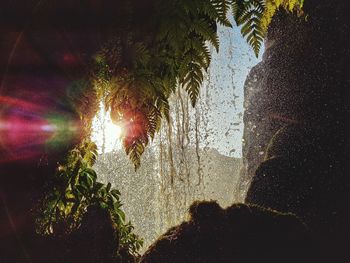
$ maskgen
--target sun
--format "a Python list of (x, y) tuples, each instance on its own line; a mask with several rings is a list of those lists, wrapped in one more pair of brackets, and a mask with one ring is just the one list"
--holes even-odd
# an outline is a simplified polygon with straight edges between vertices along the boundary
[(110, 117), (110, 113), (105, 111), (102, 106), (99, 111), (94, 118), (92, 124), (92, 133), (91, 138), (96, 144), (98, 148), (99, 153), (107, 153), (116, 150), (121, 149), (122, 146), (121, 141), (123, 130), (121, 126), (113, 123)]
[(106, 123), (104, 130), (106, 138), (110, 138), (113, 139), (115, 138), (120, 139), (122, 132), (122, 128), (118, 125), (115, 124), (111, 121)]

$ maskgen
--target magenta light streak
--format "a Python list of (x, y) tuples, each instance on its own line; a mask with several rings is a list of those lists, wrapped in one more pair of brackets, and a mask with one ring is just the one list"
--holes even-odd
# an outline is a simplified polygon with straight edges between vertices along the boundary
[[(62, 115), (58, 112), (54, 112), (50, 110), (50, 107), (36, 104), (21, 99), (4, 96), (0, 96), (0, 163), (3, 163), (20, 160), (29, 160), (37, 158), (46, 152), (48, 142), (58, 136), (62, 136), (62, 132), (66, 132), (66, 130), (74, 131), (74, 133), (77, 133), (78, 127), (74, 123), (68, 124), (64, 121), (62, 121), (62, 127), (58, 127), (49, 116), (51, 114), (58, 116)], [(67, 138), (67, 144), (70, 138)]]

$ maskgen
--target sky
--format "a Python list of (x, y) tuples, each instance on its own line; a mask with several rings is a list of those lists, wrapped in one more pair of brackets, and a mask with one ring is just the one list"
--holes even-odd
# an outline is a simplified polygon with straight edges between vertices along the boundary
[(242, 36), (238, 27), (234, 24), (233, 28), (228, 28), (220, 26), (218, 30), (220, 41), (220, 48), (218, 53), (212, 48), (212, 61), (208, 72), (209, 76), (208, 80), (204, 82), (199, 101), (200, 107), (204, 110), (207, 106), (206, 121), (206, 127), (209, 132), (203, 139), (207, 147), (215, 148), (222, 154), (233, 157), (241, 157), (242, 150), (243, 120), (244, 82), (251, 68), (261, 60), (261, 53), (257, 59), (252, 49), (246, 42)]

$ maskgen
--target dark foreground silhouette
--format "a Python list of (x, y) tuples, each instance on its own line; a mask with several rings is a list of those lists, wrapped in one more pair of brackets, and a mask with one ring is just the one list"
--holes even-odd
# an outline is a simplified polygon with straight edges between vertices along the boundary
[(235, 204), (223, 210), (216, 202), (196, 202), (189, 208), (190, 220), (170, 229), (155, 242), (144, 254), (140, 262), (145, 263), (161, 263), (212, 262), (315, 262), (312, 260), (313, 243), (305, 226), (298, 218), (291, 214), (284, 214), (252, 205)]
[(53, 236), (48, 237), (33, 235), (33, 258), (30, 259), (36, 263), (74, 263), (80, 262), (89, 263), (135, 263), (137, 259), (129, 254), (119, 242), (119, 238), (120, 232), (111, 219), (111, 216), (108, 210), (92, 206), (87, 211), (82, 220), (80, 227), (69, 235)]

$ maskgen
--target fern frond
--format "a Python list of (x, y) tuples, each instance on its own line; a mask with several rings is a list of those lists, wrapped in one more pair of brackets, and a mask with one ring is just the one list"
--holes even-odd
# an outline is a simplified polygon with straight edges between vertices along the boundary
[(147, 115), (147, 120), (148, 120), (146, 128), (147, 132), (147, 135), (153, 140), (156, 133), (157, 132), (158, 132), (160, 128), (161, 118), (161, 114), (159, 110), (154, 106), (152, 106)]
[(246, 38), (248, 43), (253, 49), (256, 56), (258, 56), (263, 40), (266, 31), (263, 28), (261, 24), (261, 20), (265, 10), (265, 0), (233, 0), (232, 3), (232, 10), (234, 18), (238, 26), (242, 26), (241, 31), (242, 35)]
[(158, 96), (156, 100), (156, 106), (159, 111), (162, 115), (167, 121), (169, 124), (170, 120), (170, 107), (168, 99), (161, 95), (162, 96)]
[(240, 18), (243, 14), (243, 13), (246, 9), (246, 0), (233, 0), (231, 4), (232, 13), (236, 23), (238, 24), (238, 18)]
[(199, 94), (200, 87), (204, 77), (201, 66), (200, 65), (193, 62), (190, 62), (187, 66), (187, 72), (188, 72), (184, 79), (180, 82), (185, 89), (189, 95), (191, 102), (192, 106), (194, 107), (198, 98)]
[(136, 139), (131, 141), (127, 140), (124, 140), (123, 143), (124, 148), (126, 153), (127, 154), (134, 165), (135, 170), (136, 170), (140, 167), (141, 163), (141, 157), (144, 152), (145, 148), (145, 145), (143, 141), (139, 139)]
[(231, 23), (230, 22), (227, 17), (228, 12), (230, 8), (230, 1), (226, 0), (211, 0), (211, 5), (215, 8), (217, 15), (217, 16), (216, 20), (222, 25), (228, 27), (232, 27)]
[(196, 33), (201, 36), (206, 40), (210, 42), (215, 48), (218, 53), (219, 47), (219, 39), (217, 34), (204, 19), (200, 19), (192, 24), (191, 30), (192, 30)]
[[(204, 67), (202, 68), (206, 70), (209, 66), (211, 61), (211, 54), (208, 45), (203, 41), (191, 41), (191, 49), (193, 49), (197, 52), (200, 59), (196, 62), (199, 63)], [(193, 52), (192, 55), (192, 56), (196, 56)], [(188, 59), (192, 59), (192, 57), (188, 57)], [(190, 52), (190, 51), (191, 50), (187, 51)], [(182, 76), (181, 73), (180, 76)]]

